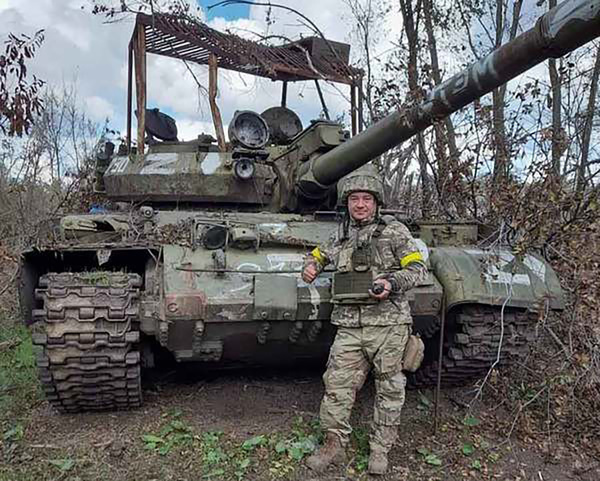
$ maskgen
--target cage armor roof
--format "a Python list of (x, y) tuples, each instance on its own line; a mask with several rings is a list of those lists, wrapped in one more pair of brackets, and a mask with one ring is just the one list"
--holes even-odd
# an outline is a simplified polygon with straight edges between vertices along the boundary
[(349, 195), (354, 192), (366, 192), (370, 193), (376, 198), (379, 208), (384, 207), (384, 192), (382, 180), (377, 168), (374, 164), (369, 163), (344, 177), (339, 181), (338, 190), (338, 204), (341, 206), (346, 206)]

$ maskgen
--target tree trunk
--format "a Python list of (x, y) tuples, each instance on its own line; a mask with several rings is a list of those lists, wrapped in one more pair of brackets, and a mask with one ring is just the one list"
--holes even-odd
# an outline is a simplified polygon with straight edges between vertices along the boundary
[[(454, 126), (450, 116), (443, 121), (434, 124), (436, 143), (436, 150), (438, 158), (438, 192), (440, 199), (440, 204), (443, 206), (447, 204), (448, 188), (452, 181), (461, 182), (461, 177), (458, 165), (460, 155), (456, 143), (456, 136)], [(423, 12), (430, 56), (431, 64), (431, 79), (436, 86), (442, 82), (437, 49), (437, 44), (434, 32), (432, 15), (433, 5), (431, 0), (423, 0)], [(464, 205), (461, 201), (461, 199), (455, 198), (453, 202), (459, 215), (463, 215), (465, 211)], [(446, 155), (446, 148), (448, 149), (450, 156)]]
[[(510, 169), (510, 163), (509, 150), (506, 135), (505, 114), (504, 107), (506, 90), (507, 86), (505, 84), (493, 91), (493, 104), (492, 108), (493, 122), (493, 136), (495, 156), (493, 176), (495, 186), (499, 186), (507, 180)], [(504, 2), (499, 0), (496, 4), (496, 36), (494, 49), (502, 45), (505, 17)], [(523, 0), (515, 0), (513, 7), (513, 14), (509, 37), (509, 41), (514, 39), (517, 32)]]
[[(548, 64), (552, 95), (552, 174), (557, 180), (560, 175), (560, 160), (564, 147), (564, 138), (561, 119), (562, 113), (562, 98), (561, 77), (556, 66), (556, 59), (550, 58)], [(549, 9), (554, 8), (557, 4), (557, 0), (549, 0)]]
[(596, 107), (596, 101), (598, 89), (598, 78), (600, 75), (600, 45), (596, 52), (594, 67), (591, 77), (591, 83), (585, 119), (581, 152), (581, 158), (578, 166), (576, 187), (578, 193), (583, 195), (586, 187), (586, 180), (585, 178), (589, 160), (589, 151), (592, 133), (594, 114)]
[[(422, 93), (419, 86), (418, 71), (418, 31), (417, 22), (421, 7), (421, 1), (418, 0), (413, 10), (412, 0), (399, 0), (406, 34), (409, 54), (408, 69), (407, 75), (408, 75), (409, 94), (411, 101), (419, 101), (422, 97)], [(422, 191), (422, 213), (423, 217), (427, 217), (431, 214), (432, 206), (432, 189), (431, 180), (427, 171), (429, 163), (426, 151), (425, 140), (423, 133), (417, 134), (418, 156), (420, 171)]]

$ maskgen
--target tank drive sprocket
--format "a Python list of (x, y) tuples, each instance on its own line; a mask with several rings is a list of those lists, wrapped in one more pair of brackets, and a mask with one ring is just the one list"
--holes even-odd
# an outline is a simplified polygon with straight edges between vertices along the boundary
[[(484, 376), (498, 359), (497, 367), (513, 365), (523, 361), (529, 352), (528, 346), (535, 336), (536, 314), (531, 311), (482, 305), (466, 305), (457, 307), (447, 319), (442, 364), (442, 385), (449, 387), (459, 385)], [(437, 377), (439, 334), (426, 343), (426, 361), (420, 369), (409, 378), (409, 384), (413, 387), (423, 387), (436, 385)]]
[(42, 346), (37, 361), (41, 383), (47, 399), (59, 412), (74, 412), (94, 410), (126, 409), (140, 406), (142, 398), (141, 389), (138, 316), (140, 291), (142, 280), (138, 274), (130, 274), (110, 272), (89, 272), (85, 273), (51, 273), (41, 276), (35, 298), (42, 303), (41, 308), (34, 310), (34, 318), (39, 326), (33, 336), (34, 344)]

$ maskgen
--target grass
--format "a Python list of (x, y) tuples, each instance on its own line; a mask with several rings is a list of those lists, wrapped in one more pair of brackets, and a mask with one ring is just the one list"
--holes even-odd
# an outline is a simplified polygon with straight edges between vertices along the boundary
[(296, 418), (290, 431), (256, 435), (242, 440), (219, 431), (194, 431), (179, 411), (172, 411), (162, 415), (160, 424), (156, 430), (144, 433), (141, 438), (144, 449), (168, 463), (175, 462), (178, 457), (188, 460), (188, 465), (199, 475), (199, 479), (211, 479), (240, 481), (253, 478), (261, 472), (271, 480), (285, 479), (292, 475), (303, 460), (315, 450), (322, 436), (318, 425), (306, 421), (301, 417)]
[[(28, 417), (32, 407), (41, 397), (30, 333), (24, 325), (15, 323), (6, 319), (0, 319), (0, 454), (2, 461), (12, 462), (19, 454), (19, 449), (26, 432)], [(33, 479), (26, 473), (14, 473), (11, 468), (7, 473), (3, 466), (4, 462), (0, 462), (0, 481), (22, 481)]]
[(24, 325), (13, 323), (9, 321), (0, 322), (0, 421), (4, 428), (6, 423), (16, 420), (27, 414), (32, 404), (39, 400), (41, 396), (34, 356), (34, 349), (32, 345), (30, 332)]

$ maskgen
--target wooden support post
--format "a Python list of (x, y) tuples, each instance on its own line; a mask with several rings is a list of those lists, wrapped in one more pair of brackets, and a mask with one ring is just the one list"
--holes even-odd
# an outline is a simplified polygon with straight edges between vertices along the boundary
[(127, 150), (128, 155), (131, 151), (131, 145), (132, 123), (132, 93), (133, 87), (132, 83), (133, 79), (133, 45), (130, 41), (128, 51), (128, 74), (127, 97), (127, 132), (126, 136)]
[(352, 84), (351, 87), (351, 124), (352, 136), (355, 136), (357, 133), (356, 110), (356, 90), (354, 84)]
[(220, 111), (216, 102), (217, 90), (218, 61), (216, 55), (212, 54), (208, 58), (209, 70), (209, 101), (219, 149), (222, 153), (226, 151), (226, 143)]
[(146, 46), (145, 31), (143, 26), (138, 26), (137, 32), (136, 55), (136, 85), (137, 107), (137, 152), (139, 157), (144, 154), (145, 122), (146, 100)]

